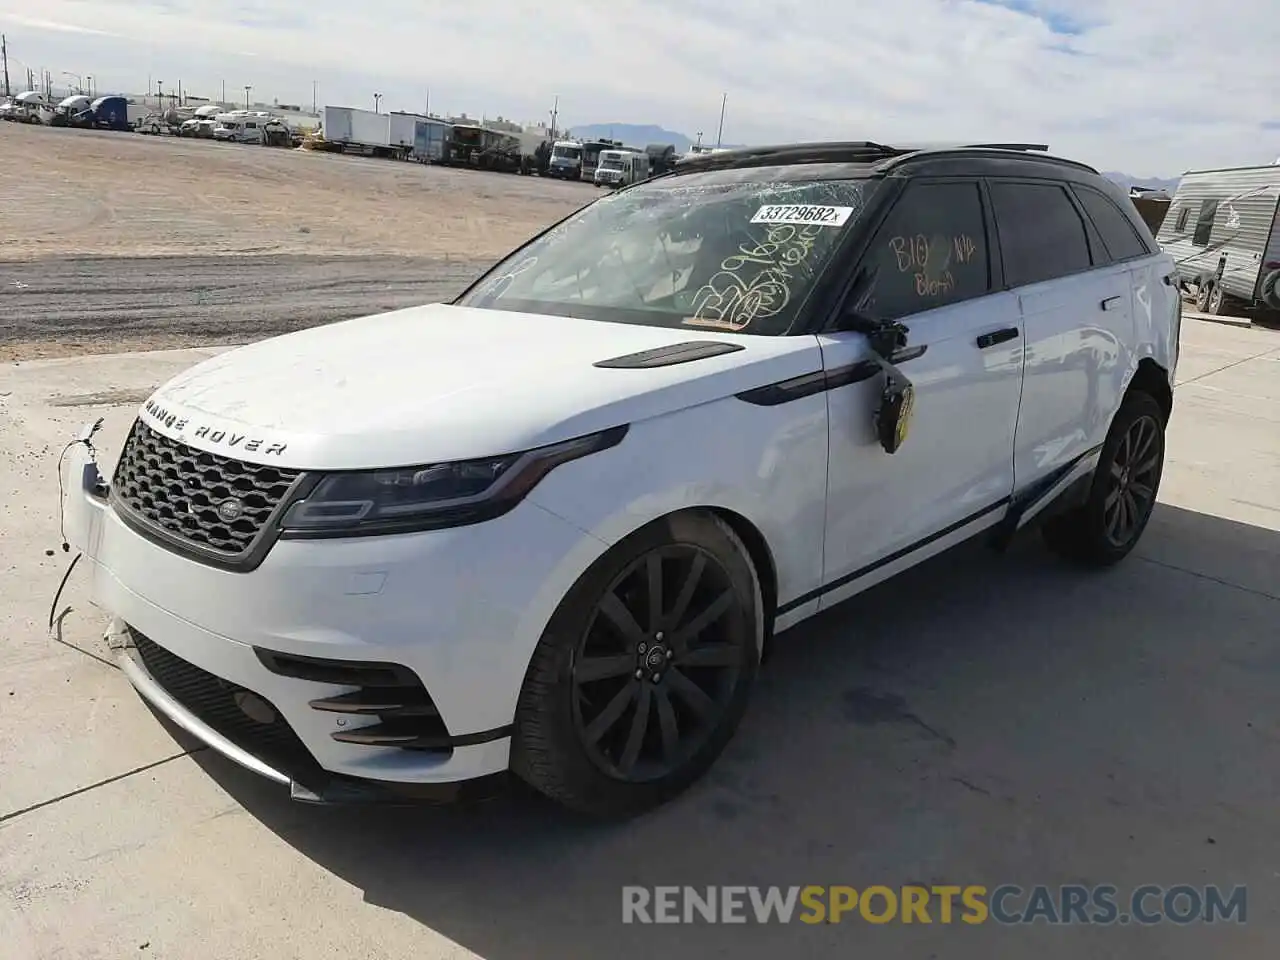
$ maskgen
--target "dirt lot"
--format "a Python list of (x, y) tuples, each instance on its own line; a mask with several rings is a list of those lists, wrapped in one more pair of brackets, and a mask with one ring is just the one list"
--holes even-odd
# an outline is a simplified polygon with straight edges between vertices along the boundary
[(296, 327), (448, 297), (501, 254), (596, 195), (587, 185), (333, 155), (111, 133), (64, 130), (0, 123), (0, 360), (248, 341)]

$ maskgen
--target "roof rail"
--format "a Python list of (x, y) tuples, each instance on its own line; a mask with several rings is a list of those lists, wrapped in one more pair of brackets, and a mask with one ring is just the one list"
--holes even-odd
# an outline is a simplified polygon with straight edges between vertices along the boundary
[(1031, 159), (1057, 165), (1070, 167), (1093, 174), (1099, 174), (1095, 168), (1087, 164), (1047, 153), (1047, 146), (1039, 145), (1009, 144), (965, 144), (960, 145), (925, 148), (907, 154), (886, 158), (876, 164), (876, 170), (883, 172), (908, 163), (940, 158), (952, 154), (960, 155), (971, 154), (975, 151), (988, 151), (992, 154), (1025, 153), (1033, 152), (1039, 155)]
[(892, 145), (870, 141), (830, 141), (826, 142), (805, 142), (736, 149), (681, 158), (675, 165), (676, 173), (806, 163), (860, 163), (880, 165), (884, 170), (910, 158), (971, 150), (987, 150), (1042, 154), (1045, 160), (1071, 165), (1094, 172), (1093, 168), (1080, 163), (1048, 155), (1048, 144), (1008, 142), (909, 144)]
[(873, 163), (911, 152), (913, 148), (904, 149), (869, 141), (835, 141), (831, 142), (803, 142), (734, 149), (682, 158), (676, 165), (679, 170), (705, 170), (783, 164), (837, 162)]

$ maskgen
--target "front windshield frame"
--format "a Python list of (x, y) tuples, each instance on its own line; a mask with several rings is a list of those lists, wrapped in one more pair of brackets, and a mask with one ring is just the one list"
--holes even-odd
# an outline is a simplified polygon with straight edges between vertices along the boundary
[[(452, 302), (459, 306), (663, 327), (681, 330), (771, 336), (796, 335), (809, 325), (808, 303), (827, 287), (832, 263), (842, 262), (884, 179), (864, 173), (830, 175), (785, 167), (697, 172), (642, 182), (590, 203), (547, 229), (488, 270)], [(624, 278), (635, 291), (634, 302), (623, 303), (623, 283), (594, 280), (604, 263), (599, 242), (570, 245), (547, 260), (548, 249), (583, 229), (583, 238), (591, 237), (591, 229), (628, 238), (620, 246), (629, 246), (637, 223), (619, 206), (619, 222), (598, 222), (616, 204), (638, 203), (660, 208), (677, 197), (677, 227), (703, 206), (718, 210), (728, 199), (741, 220), (718, 214), (732, 226), (732, 245), (716, 231), (696, 240), (699, 249), (706, 238), (708, 248), (698, 270), (683, 270), (684, 289), (676, 290), (675, 267), (665, 296), (649, 300), (657, 286), (651, 254), (648, 263), (624, 263)], [(798, 206), (845, 210), (844, 219), (836, 226), (758, 221), (750, 213)], [(534, 268), (542, 257), (554, 278), (548, 284), (566, 289), (576, 281), (579, 289), (570, 300), (559, 295), (530, 297), (529, 283), (537, 283), (548, 270)], [(557, 278), (556, 260), (591, 258), (577, 250), (597, 251), (586, 292), (581, 287), (586, 268), (571, 265)], [(735, 296), (740, 302), (732, 308), (716, 309), (712, 301), (726, 302)], [(662, 224), (665, 214), (660, 211), (647, 222)], [(651, 271), (633, 278), (632, 268)], [(666, 247), (657, 251), (671, 265)], [(636, 242), (642, 248), (651, 241), (642, 236)]]

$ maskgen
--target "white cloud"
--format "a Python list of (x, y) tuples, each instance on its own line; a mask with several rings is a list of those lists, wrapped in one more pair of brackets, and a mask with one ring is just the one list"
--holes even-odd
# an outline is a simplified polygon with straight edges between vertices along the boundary
[[(556, 94), (568, 122), (650, 122), (714, 137), (722, 91), (729, 94), (725, 139), (733, 143), (793, 139), (1023, 139), (1048, 143), (1058, 152), (1139, 175), (1176, 173), (1188, 168), (1267, 162), (1280, 152), (1280, 108), (1273, 97), (1280, 82), (1280, 26), (1273, 0), (1236, 0), (1210, 9), (1189, 0), (850, 0), (825, 6), (782, 0), (562, 0), (492, 0), (464, 5), (405, 0), (224, 2), (215, 6), (186, 0), (41, 0), (41, 28), (11, 0), (0, 0), (0, 20), (51, 33), (27, 37), (56, 52), (68, 29), (105, 31), (139, 40), (98, 53), (105, 62), (89, 64), (82, 44), (76, 63), (143, 85), (144, 62), (182, 64), (188, 85), (219, 82), (219, 57), (254, 55), (254, 69), (277, 62), (281, 99), (308, 99), (313, 78), (333, 102), (366, 103), (378, 88), (391, 108), (418, 108), (429, 86), (434, 107), (523, 117), (544, 116)], [(198, 49), (204, 60), (199, 70), (177, 59)], [(269, 91), (260, 71), (252, 80), (257, 94)]]

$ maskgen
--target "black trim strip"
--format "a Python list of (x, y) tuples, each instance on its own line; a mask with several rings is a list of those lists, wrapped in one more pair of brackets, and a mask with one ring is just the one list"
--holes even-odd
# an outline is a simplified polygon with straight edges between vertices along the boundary
[[(1018, 491), (1013, 496), (1009, 513), (996, 529), (993, 538), (993, 543), (997, 549), (1006, 549), (1018, 531), (1024, 515), (1043, 501), (1084, 460), (1101, 451), (1103, 444), (1097, 444), (1054, 470), (1048, 475)], [(1033, 523), (1047, 518), (1048, 514), (1057, 509), (1051, 504), (1034, 518)], [(1068, 493), (1076, 489), (1074, 484), (1062, 490), (1054, 500), (1065, 501)], [(1085, 474), (1079, 479), (1091, 482), (1094, 474)]]
[(479, 745), (513, 736), (514, 725), (510, 724), (501, 727), (466, 735), (448, 736), (415, 736), (409, 741), (390, 732), (384, 732), (381, 725), (358, 728), (350, 731), (339, 731), (330, 734), (335, 741), (360, 745), (387, 746), (419, 750), (440, 750)]
[(924, 355), (929, 347), (926, 343), (921, 345), (907, 346), (893, 353), (889, 358), (890, 363), (896, 365), (908, 362)]
[(623, 369), (645, 369), (669, 366), (740, 351), (746, 348), (742, 345), (719, 341), (690, 341), (633, 353), (595, 362), (593, 366), (600, 368)]
[(891, 553), (865, 566), (777, 607), (776, 615), (780, 616), (869, 574), (957, 531), (1008, 505), (1011, 501), (1011, 497), (1004, 497), (980, 510), (916, 542)]
[(755, 388), (736, 394), (737, 399), (757, 406), (775, 406), (870, 379), (880, 372), (880, 366), (872, 360), (863, 360), (852, 364), (827, 370), (822, 370)]

